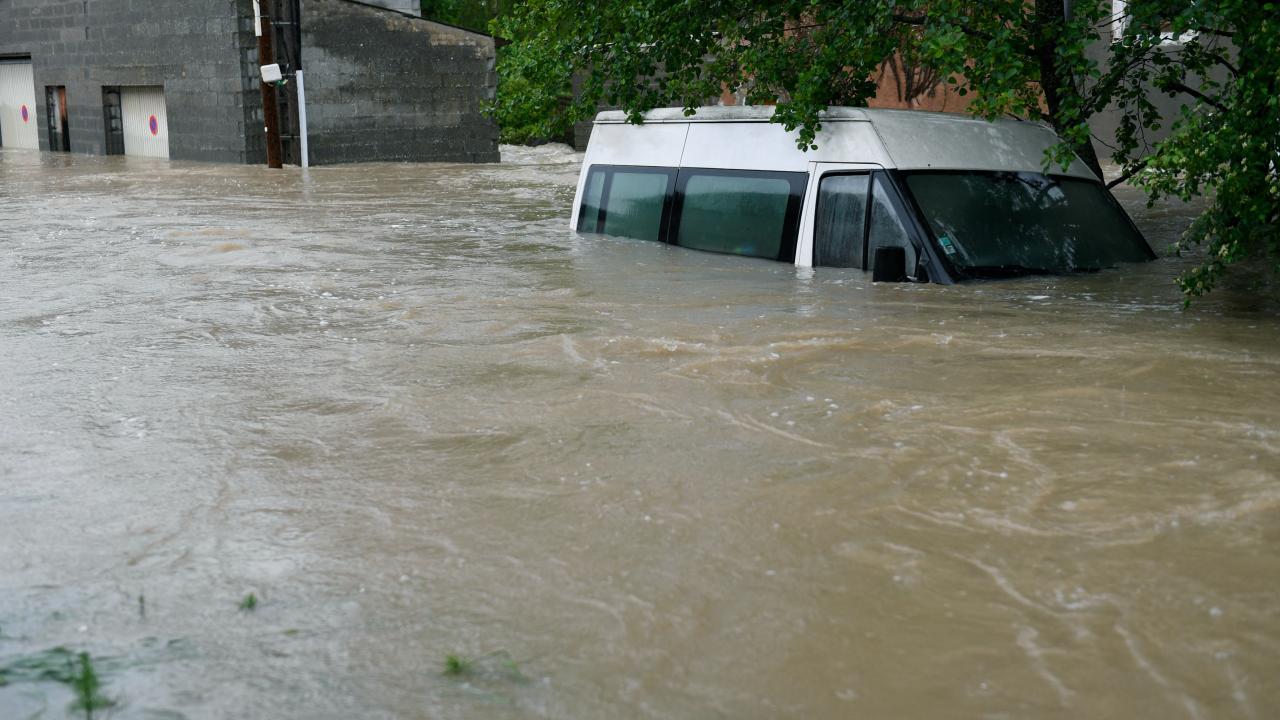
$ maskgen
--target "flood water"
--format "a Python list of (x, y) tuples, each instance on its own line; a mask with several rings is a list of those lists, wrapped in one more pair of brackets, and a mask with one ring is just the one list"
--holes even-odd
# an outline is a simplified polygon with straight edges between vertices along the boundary
[[(369, 165), (297, 170), (0, 151), (0, 676), (0, 718), (74, 717), (72, 689), (38, 670), (89, 652), (115, 718), (845, 718), (850, 717), (1271, 718), (1280, 706), (1280, 314), (1274, 297), (1230, 287), (1185, 311), (1171, 279), (1190, 261), (1173, 259), (1075, 278), (1033, 278), (964, 285), (872, 285), (858, 270), (815, 270), (567, 231), (578, 156), (547, 148), (512, 151), (503, 165)], [(1168, 248), (1192, 211), (1148, 208), (1129, 190), (1121, 195), (1157, 250)]]

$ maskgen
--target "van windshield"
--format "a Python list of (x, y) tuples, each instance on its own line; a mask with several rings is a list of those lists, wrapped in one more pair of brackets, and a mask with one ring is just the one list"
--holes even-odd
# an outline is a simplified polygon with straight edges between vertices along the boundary
[(1097, 181), (1022, 172), (914, 172), (906, 174), (906, 182), (944, 254), (958, 270), (970, 277), (998, 277), (1023, 274), (1059, 274), (1096, 270), (1127, 262), (1147, 261), (1153, 257), (1146, 243), (1113, 198)]

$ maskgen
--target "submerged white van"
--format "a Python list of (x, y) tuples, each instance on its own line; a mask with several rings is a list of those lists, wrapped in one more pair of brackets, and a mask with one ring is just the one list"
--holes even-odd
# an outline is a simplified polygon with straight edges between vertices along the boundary
[(878, 280), (951, 283), (970, 278), (1089, 271), (1156, 257), (1141, 234), (1096, 176), (1077, 158), (1065, 171), (1043, 172), (1044, 151), (1058, 141), (1049, 128), (1031, 122), (981, 120), (960, 115), (890, 110), (831, 108), (822, 117), (816, 150), (799, 151), (795, 134), (770, 121), (773, 107), (705, 107), (687, 118), (679, 108), (647, 112), (644, 125), (628, 124), (624, 112), (606, 111), (597, 116), (579, 180), (571, 223), (577, 231), (663, 242), (701, 250), (772, 259), (802, 266), (861, 268)]

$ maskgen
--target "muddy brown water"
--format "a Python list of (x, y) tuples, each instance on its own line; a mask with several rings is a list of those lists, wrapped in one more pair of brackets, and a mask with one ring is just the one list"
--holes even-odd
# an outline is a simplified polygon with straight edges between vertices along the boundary
[[(1280, 708), (1280, 330), (1275, 298), (1230, 287), (1185, 312), (1171, 280), (1189, 261), (1172, 259), (1081, 277), (1023, 279), (956, 286), (870, 284), (859, 271), (815, 270), (567, 232), (578, 155), (552, 149), (512, 151), (501, 166), (373, 165), (268, 172), (260, 168), (0, 151), (0, 669), (0, 718), (72, 716), (70, 688), (21, 669), (59, 661), (51, 648), (91, 653), (116, 718), (685, 718), (1018, 717), (1269, 718)], [(1167, 248), (1192, 212), (1184, 207), (1147, 208), (1128, 190), (1125, 202), (1157, 248)], [(443, 674), (449, 654), (468, 661), (460, 677)]]

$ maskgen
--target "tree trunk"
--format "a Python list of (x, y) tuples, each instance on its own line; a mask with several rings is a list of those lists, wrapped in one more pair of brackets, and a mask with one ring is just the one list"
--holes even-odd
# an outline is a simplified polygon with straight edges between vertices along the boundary
[(1091, 140), (1087, 140), (1082, 144), (1077, 144), (1072, 148), (1075, 152), (1092, 172), (1097, 176), (1099, 180), (1105, 182), (1105, 178), (1101, 166), (1100, 161)]
[[(1041, 89), (1044, 95), (1050, 123), (1059, 134), (1064, 130), (1060, 114), (1064, 95), (1079, 92), (1075, 77), (1060, 77), (1055, 61), (1060, 24), (1065, 21), (1063, 0), (1035, 0), (1036, 30), (1035, 53), (1039, 65)], [(1078, 144), (1072, 148), (1079, 157), (1100, 180), (1104, 179), (1100, 163), (1091, 141), (1087, 139), (1084, 143)]]

